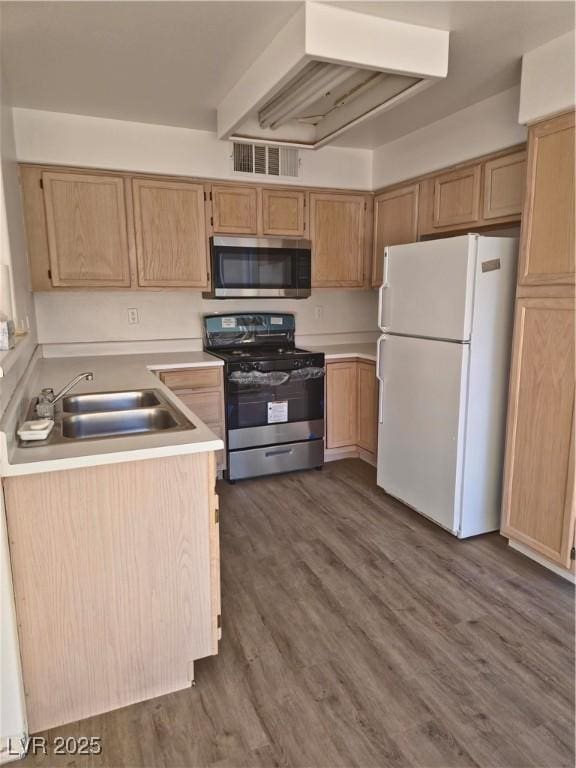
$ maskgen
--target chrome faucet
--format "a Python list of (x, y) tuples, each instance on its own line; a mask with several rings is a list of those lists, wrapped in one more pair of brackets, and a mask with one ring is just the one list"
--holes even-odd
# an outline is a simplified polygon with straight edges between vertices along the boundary
[(82, 380), (93, 381), (93, 372), (85, 372), (78, 375), (67, 384), (55, 395), (52, 388), (43, 388), (37, 402), (35, 410), (38, 417), (43, 418), (48, 418), (52, 419), (54, 415), (54, 405), (61, 399), (77, 384)]

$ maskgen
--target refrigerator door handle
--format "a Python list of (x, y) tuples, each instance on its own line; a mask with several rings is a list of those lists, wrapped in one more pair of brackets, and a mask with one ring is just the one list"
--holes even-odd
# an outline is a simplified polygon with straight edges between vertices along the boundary
[(384, 251), (383, 264), (383, 282), (382, 287), (387, 288), (389, 287), (388, 275), (389, 265), (389, 247), (385, 247)]
[(377, 342), (377, 349), (376, 372), (377, 379), (380, 381), (379, 394), (379, 399), (378, 418), (380, 424), (383, 420), (383, 405), (382, 405), (384, 385), (384, 378), (380, 374), (381, 352), (381, 344), (387, 339), (386, 335), (382, 334), (379, 338)]
[(388, 274), (389, 266), (389, 249), (387, 246), (384, 250), (383, 263), (383, 282), (379, 289), (378, 321), (380, 327), (383, 331), (386, 327), (384, 316), (384, 308), (385, 300), (384, 291), (389, 288)]

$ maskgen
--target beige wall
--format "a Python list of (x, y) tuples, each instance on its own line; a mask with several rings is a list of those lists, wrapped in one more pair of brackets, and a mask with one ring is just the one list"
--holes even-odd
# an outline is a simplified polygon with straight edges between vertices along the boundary
[[(377, 331), (377, 292), (369, 290), (353, 291), (317, 289), (309, 299), (295, 300), (205, 301), (199, 291), (180, 291), (60, 292), (35, 294), (40, 343), (55, 343), (202, 339), (201, 317), (203, 313), (254, 310), (295, 312), (297, 331), (300, 337), (372, 332)], [(131, 326), (128, 322), (127, 308), (138, 308), (140, 322)]]
[(2, 287), (0, 294), (4, 299), (11, 294), (11, 311), (19, 331), (34, 330), (34, 305), (30, 290), (23, 216), (19, 187), (13, 119), (13, 110), (5, 101), (5, 88), (2, 88), (0, 110), (0, 151), (1, 155), (0, 226), (2, 230), (0, 240), (0, 264), (8, 266), (9, 270), (3, 270), (2, 278), (6, 279), (7, 273), (11, 275), (11, 292)]
[[(232, 178), (230, 162), (230, 143), (217, 140), (216, 133), (181, 128), (26, 109), (14, 109), (18, 158), (23, 161), (37, 162), (227, 179)], [(316, 151), (302, 149), (303, 184), (314, 186), (369, 189), (371, 178), (371, 150), (327, 147)]]
[(523, 142), (526, 138), (526, 128), (518, 124), (519, 87), (515, 87), (480, 102), (378, 148), (374, 151), (372, 184), (374, 189), (407, 179)]
[(522, 71), (519, 122), (527, 124), (574, 108), (576, 103), (575, 80), (575, 32), (572, 30), (524, 55), (522, 59)]

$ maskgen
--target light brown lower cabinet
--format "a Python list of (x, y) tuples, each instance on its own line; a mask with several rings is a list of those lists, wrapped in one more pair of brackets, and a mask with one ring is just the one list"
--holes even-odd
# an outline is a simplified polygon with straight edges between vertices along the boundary
[(98, 714), (190, 686), (194, 676), (194, 660), (217, 653), (220, 619), (218, 526), (213, 453), (200, 453), (6, 478), (3, 482), (29, 731), (33, 733)]
[(355, 360), (326, 364), (326, 414), (327, 418), (326, 431), (326, 448), (336, 448), (355, 445), (357, 440), (357, 364)]
[(575, 312), (574, 299), (542, 297), (517, 299), (509, 402), (503, 508), (502, 533), (566, 568), (570, 567), (574, 536), (574, 410), (575, 395), (574, 334)]
[(374, 459), (377, 452), (378, 401), (378, 384), (375, 372), (375, 363), (353, 359), (339, 362), (329, 362), (326, 366), (326, 449), (350, 448), (355, 450), (360, 449)]
[(375, 371), (375, 364), (359, 360), (357, 364), (358, 396), (358, 428), (357, 443), (359, 447), (373, 455), (377, 454), (378, 424), (378, 382)]
[[(165, 371), (160, 373), (160, 380), (175, 393), (193, 413), (197, 415), (218, 437), (225, 441), (225, 416), (223, 370), (223, 366), (209, 366), (204, 368), (193, 368)], [(223, 471), (226, 467), (226, 455), (224, 450), (216, 452), (217, 471)]]

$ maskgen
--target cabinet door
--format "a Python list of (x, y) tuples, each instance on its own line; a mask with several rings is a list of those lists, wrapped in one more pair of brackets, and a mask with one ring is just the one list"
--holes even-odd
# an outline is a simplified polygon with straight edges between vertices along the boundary
[(213, 227), (214, 233), (240, 234), (257, 234), (258, 228), (258, 217), (257, 212), (258, 192), (256, 187), (213, 186), (211, 191), (212, 201)]
[(366, 220), (367, 201), (364, 195), (342, 195), (326, 193), (310, 193), (310, 223), (312, 246), (312, 286), (317, 287), (360, 287), (364, 285), (365, 266)]
[(195, 415), (209, 426), (213, 424), (222, 424), (224, 421), (224, 414), (222, 396), (219, 391), (191, 392), (182, 392), (179, 391), (175, 393)]
[(281, 236), (303, 236), (305, 232), (305, 204), (306, 192), (298, 190), (282, 190), (262, 189), (262, 231), (264, 235)]
[(574, 327), (575, 315), (573, 299), (526, 298), (517, 300), (507, 433), (506, 462), (503, 507), (503, 533), (565, 566), (569, 567), (574, 518), (573, 502), (574, 470), (573, 420), (574, 416)]
[(217, 652), (214, 609), (218, 607), (216, 541), (210, 541), (215, 482), (210, 452), (31, 475), (3, 479), (8, 529), (28, 722), (32, 733), (96, 715), (190, 686), (194, 660)]
[(483, 219), (489, 219), (512, 216), (521, 214), (523, 203), (526, 179), (526, 152), (522, 151), (486, 162), (484, 168), (484, 188)]
[(378, 403), (378, 382), (376, 376), (374, 363), (364, 362), (357, 362), (357, 369), (358, 374), (357, 381), (358, 390), (357, 395), (358, 410), (357, 423), (358, 434), (357, 442), (360, 447), (375, 455), (377, 451)]
[(481, 165), (479, 164), (437, 175), (434, 180), (433, 221), (434, 227), (443, 227), (460, 224), (476, 222), (480, 216), (480, 195)]
[(53, 286), (130, 286), (130, 274), (126, 208), (123, 177), (115, 176), (45, 172), (42, 174), (50, 261), (51, 279)]
[(573, 284), (575, 273), (575, 189), (575, 125), (574, 114), (570, 113), (534, 126), (529, 130), (528, 153), (527, 189), (522, 225), (519, 277), (519, 285), (540, 285)]
[(383, 255), (385, 246), (416, 242), (418, 234), (418, 212), (419, 186), (415, 184), (376, 196), (374, 203), (374, 246), (372, 266), (372, 286), (380, 286), (383, 278)]
[(330, 363), (326, 366), (327, 374), (326, 386), (327, 390), (327, 431), (326, 448), (333, 448), (356, 445), (357, 441), (357, 365), (356, 361), (336, 363)]
[(138, 273), (138, 281), (140, 286), (183, 286), (203, 288), (208, 286), (207, 239), (206, 234), (204, 200), (204, 189), (202, 184), (182, 183), (134, 178), (133, 185)]

